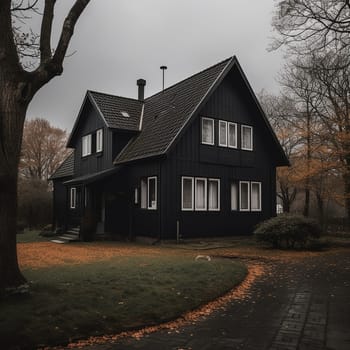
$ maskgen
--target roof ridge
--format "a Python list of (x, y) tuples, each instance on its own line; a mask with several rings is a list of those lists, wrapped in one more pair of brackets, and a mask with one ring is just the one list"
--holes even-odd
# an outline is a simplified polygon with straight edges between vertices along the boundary
[(91, 93), (102, 94), (100, 95), (105, 95), (118, 98), (130, 100), (136, 102), (138, 102), (142, 104), (144, 102), (137, 99), (129, 97), (122, 96), (110, 94), (111, 93), (102, 92), (93, 90), (89, 90), (88, 88), (87, 92)]
[(188, 80), (213, 68), (226, 62), (228, 62), (233, 59), (234, 56), (230, 56), (230, 57), (223, 60), (215, 64), (196, 73), (195, 73), (188, 77), (183, 79), (176, 83), (170, 86), (165, 89), (154, 94), (146, 98), (145, 101), (156, 96), (157, 95), (163, 93), (163, 92), (168, 90)]

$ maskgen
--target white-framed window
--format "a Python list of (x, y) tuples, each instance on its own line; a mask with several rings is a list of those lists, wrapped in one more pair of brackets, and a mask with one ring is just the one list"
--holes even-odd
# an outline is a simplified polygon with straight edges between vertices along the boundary
[(241, 146), (242, 150), (253, 150), (253, 128), (250, 126), (245, 125), (241, 125)]
[(261, 211), (261, 182), (251, 182), (251, 211)]
[(147, 180), (146, 178), (142, 178), (141, 181), (141, 207), (142, 209), (146, 209), (147, 207)]
[(218, 179), (214, 179), (210, 178), (209, 180), (208, 178), (208, 209), (211, 211), (219, 211), (220, 209), (220, 180)]
[(71, 209), (75, 209), (76, 207), (76, 189), (77, 188), (74, 187), (70, 188), (70, 207)]
[(237, 148), (237, 124), (235, 123), (229, 122), (228, 125), (228, 147), (233, 148)]
[(205, 178), (195, 178), (195, 210), (199, 211), (203, 211), (207, 210), (207, 179)]
[(91, 144), (92, 136), (93, 135), (89, 134), (82, 137), (82, 157), (83, 157), (87, 156), (91, 154)]
[(96, 132), (96, 152), (102, 152), (103, 150), (103, 129), (98, 129)]
[(210, 145), (214, 145), (214, 120), (209, 118), (202, 117), (201, 121), (201, 125), (202, 143), (205, 144)]
[(250, 209), (250, 185), (249, 181), (240, 181), (239, 184), (239, 191), (240, 207), (240, 211), (249, 211)]
[(238, 209), (238, 184), (237, 182), (233, 182), (232, 184), (231, 182), (231, 210), (233, 211), (237, 211)]
[(227, 122), (225, 121), (219, 120), (219, 146), (227, 147)]
[(192, 177), (187, 177), (183, 176), (182, 179), (181, 189), (182, 197), (181, 203), (182, 203), (181, 209), (184, 211), (192, 211), (194, 208), (194, 178)]
[(148, 177), (147, 180), (148, 193), (147, 209), (154, 210), (158, 209), (157, 208), (157, 177)]

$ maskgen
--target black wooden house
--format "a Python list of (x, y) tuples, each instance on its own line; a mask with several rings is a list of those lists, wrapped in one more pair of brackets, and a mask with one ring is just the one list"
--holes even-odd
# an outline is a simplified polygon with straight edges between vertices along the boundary
[(178, 234), (185, 238), (192, 237), (234, 235), (249, 233), (258, 222), (275, 215), (276, 207), (276, 167), (288, 165), (288, 161), (236, 58), (232, 57), (192, 76), (148, 98), (144, 98), (145, 79), (138, 80), (138, 99), (125, 98), (92, 91), (87, 92), (67, 145), (74, 150), (52, 177), (54, 185), (54, 208), (55, 226), (66, 229), (72, 226), (79, 226), (84, 215), (95, 215), (96, 232), (128, 237), (139, 236), (149, 236), (162, 239), (176, 239)]

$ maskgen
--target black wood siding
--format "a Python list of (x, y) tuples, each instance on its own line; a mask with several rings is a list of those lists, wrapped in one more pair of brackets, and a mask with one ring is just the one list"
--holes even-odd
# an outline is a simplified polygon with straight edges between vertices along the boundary
[[(163, 210), (167, 203), (163, 202), (162, 193), (162, 185), (164, 181), (161, 171), (161, 162), (158, 160), (151, 160), (140, 162), (128, 166), (129, 191), (132, 204), (132, 215), (131, 228), (133, 236), (143, 236), (160, 237), (161, 217)], [(140, 194), (141, 178), (146, 177), (151, 177), (156, 175), (157, 179), (157, 209), (155, 210), (141, 209)], [(139, 194), (139, 204), (134, 204), (134, 192), (135, 188), (138, 188)]]
[[(258, 110), (252, 101), (248, 91), (239, 75), (233, 72), (226, 77), (188, 128), (168, 157), (162, 164), (161, 178), (162, 188), (161, 198), (162, 206), (162, 237), (176, 239), (177, 220), (179, 222), (180, 234), (184, 237), (221, 236), (251, 233), (255, 225), (260, 221), (275, 215), (275, 198), (276, 194), (275, 175), (275, 163), (271, 136), (263, 122)], [(182, 176), (213, 178), (220, 178), (220, 211), (181, 211), (181, 180)], [(240, 181), (257, 181), (262, 183), (262, 212), (249, 212), (231, 211), (231, 196), (230, 189), (231, 183)], [(218, 146), (218, 128), (219, 120), (231, 121), (238, 124), (238, 149), (227, 148)], [(201, 144), (201, 120), (203, 116), (213, 118), (215, 123), (215, 146)], [(240, 150), (240, 129), (242, 124), (253, 126), (253, 151)]]

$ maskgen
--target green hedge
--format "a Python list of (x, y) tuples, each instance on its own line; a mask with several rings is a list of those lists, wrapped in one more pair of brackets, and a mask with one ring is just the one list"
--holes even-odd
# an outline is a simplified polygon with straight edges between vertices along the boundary
[(257, 225), (257, 226), (254, 232), (256, 239), (261, 242), (269, 243), (275, 248), (280, 248), (284, 247), (287, 248), (304, 247), (313, 239), (319, 238), (321, 235), (321, 228), (315, 220), (301, 216), (295, 215), (281, 215), (265, 221)]

